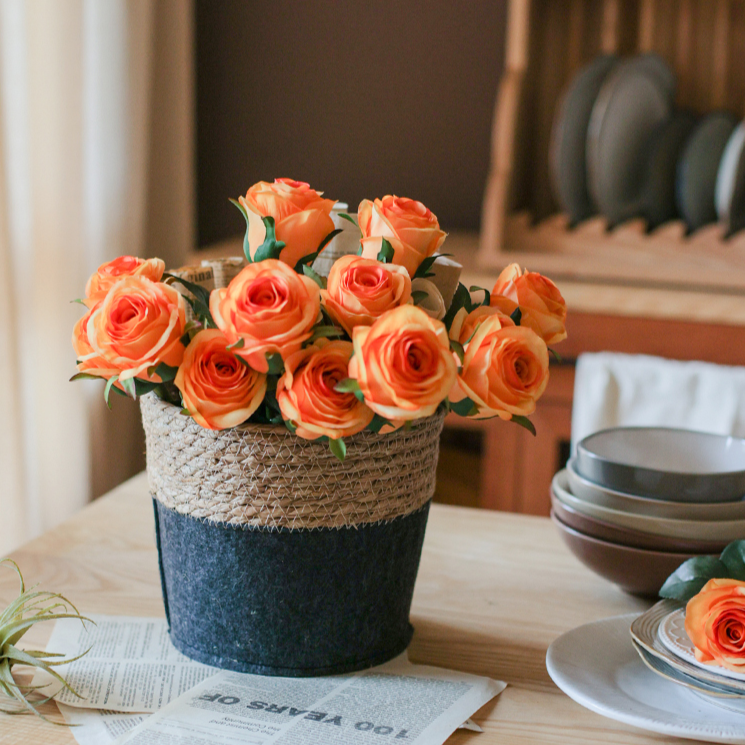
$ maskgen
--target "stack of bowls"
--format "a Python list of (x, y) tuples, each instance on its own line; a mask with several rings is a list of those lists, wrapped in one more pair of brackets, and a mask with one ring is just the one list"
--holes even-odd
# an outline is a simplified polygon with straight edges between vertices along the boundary
[(576, 456), (554, 477), (551, 488), (552, 518), (569, 549), (589, 568), (633, 595), (655, 596), (667, 577), (684, 561), (696, 555), (719, 554), (729, 542), (745, 538), (745, 439), (663, 427), (625, 427), (605, 430), (589, 436), (578, 444)]

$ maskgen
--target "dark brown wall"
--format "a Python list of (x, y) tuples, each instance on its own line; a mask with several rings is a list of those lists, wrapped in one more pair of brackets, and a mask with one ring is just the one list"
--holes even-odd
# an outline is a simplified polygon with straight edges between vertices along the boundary
[(445, 229), (477, 229), (489, 155), (491, 116), (503, 60), (505, 0), (454, 0), (300, 1), (196, 0), (198, 241), (201, 246), (236, 235), (244, 229), (242, 218), (227, 200), (245, 192), (252, 183), (281, 176), (307, 181), (329, 197), (349, 202), (353, 211), (361, 199), (392, 193), (419, 199), (436, 213)]

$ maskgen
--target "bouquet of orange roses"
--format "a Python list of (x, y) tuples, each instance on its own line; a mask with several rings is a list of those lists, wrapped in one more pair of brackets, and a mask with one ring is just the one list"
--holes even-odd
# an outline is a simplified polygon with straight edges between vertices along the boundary
[(338, 258), (325, 279), (311, 266), (337, 233), (331, 215), (335, 202), (301, 182), (278, 178), (274, 183), (259, 182), (235, 203), (246, 220), (244, 251), (247, 264), (227, 287), (211, 290), (165, 272), (162, 260), (121, 257), (100, 267), (87, 283), (84, 304), (88, 310), (75, 326), (73, 336), (78, 372), (72, 379), (101, 378), (107, 381), (104, 392), (107, 402), (112, 391), (135, 398), (149, 392), (179, 407), (202, 427), (219, 430), (249, 422), (282, 424), (305, 439), (326, 438), (333, 453), (342, 461), (346, 451), (344, 439), (364, 429), (391, 431), (446, 408), (467, 417), (500, 417), (533, 429), (529, 419), (549, 379), (549, 345), (565, 339), (566, 305), (552, 281), (513, 265), (503, 271), (492, 291), (459, 284), (449, 304), (426, 302), (437, 289), (428, 279), (446, 236), (434, 214), (418, 201), (392, 196), (360, 203), (357, 220), (343, 213), (360, 231), (359, 253)]

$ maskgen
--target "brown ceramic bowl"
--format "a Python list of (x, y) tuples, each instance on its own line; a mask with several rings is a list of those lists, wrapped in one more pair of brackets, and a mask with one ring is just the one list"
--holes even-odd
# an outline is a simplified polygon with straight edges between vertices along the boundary
[(559, 500), (551, 490), (551, 502), (554, 513), (565, 525), (591, 537), (628, 547), (663, 552), (680, 553), (711, 554), (718, 555), (726, 547), (727, 542), (717, 542), (660, 536), (614, 525), (600, 519), (585, 515)]
[(656, 597), (662, 585), (670, 574), (678, 568), (682, 563), (696, 554), (692, 553), (676, 553), (645, 550), (604, 541), (586, 535), (564, 524), (552, 511), (551, 518), (569, 549), (587, 568), (631, 594), (644, 597)]

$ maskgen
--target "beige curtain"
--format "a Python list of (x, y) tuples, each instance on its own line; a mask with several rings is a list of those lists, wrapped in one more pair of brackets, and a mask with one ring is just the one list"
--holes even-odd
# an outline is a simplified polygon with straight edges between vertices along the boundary
[(71, 330), (82, 309), (69, 301), (81, 295), (87, 277), (100, 264), (120, 254), (159, 255), (176, 265), (192, 246), (191, 11), (189, 0), (0, 0), (0, 412), (0, 555), (71, 515), (93, 497), (142, 467), (142, 442), (136, 406), (117, 398), (113, 413), (104, 409), (100, 384), (67, 382), (75, 367), (70, 342)]

